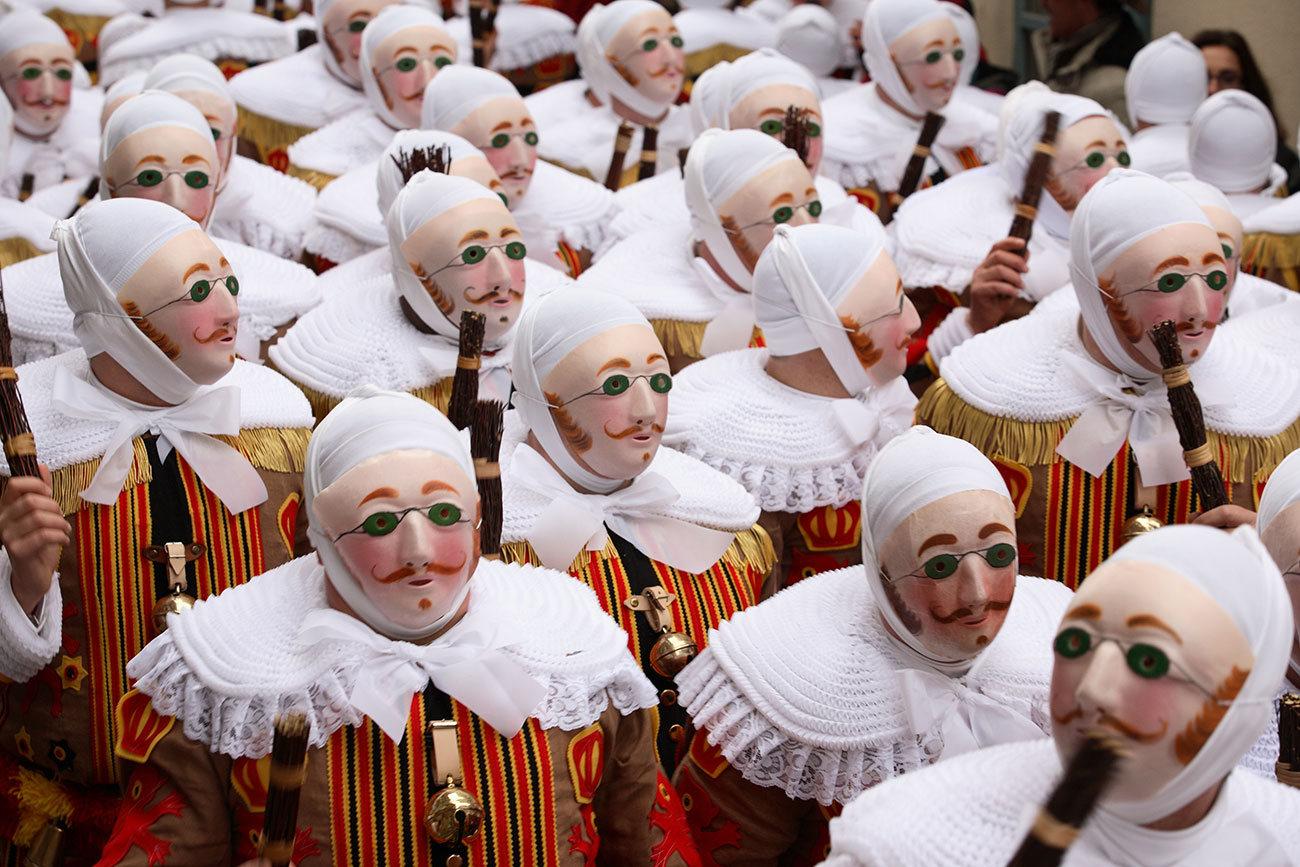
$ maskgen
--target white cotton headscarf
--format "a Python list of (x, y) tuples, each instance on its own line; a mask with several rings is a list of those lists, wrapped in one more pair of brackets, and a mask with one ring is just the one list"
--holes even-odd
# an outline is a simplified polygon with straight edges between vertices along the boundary
[[(158, 90), (176, 94), (187, 91), (199, 91), (214, 95), (229, 105), (233, 116), (237, 119), (236, 101), (224, 75), (217, 66), (208, 60), (193, 54), (174, 54), (160, 61), (151, 68), (144, 81), (142, 90)], [(232, 137), (231, 154), (238, 153), (237, 124), (225, 133)], [(227, 170), (220, 179), (218, 189), (224, 189), (230, 175)]]
[(431, 147), (445, 147), (449, 149), (452, 163), (459, 159), (475, 157), (485, 158), (482, 152), (462, 137), (436, 129), (399, 130), (379, 158), (376, 176), (379, 209), (381, 214), (386, 214), (405, 183), (401, 172), (393, 158), (402, 152)]
[(83, 207), (74, 217), (57, 222), (53, 232), (66, 301), (74, 314), (73, 330), (89, 358), (105, 352), (151, 392), (168, 404), (180, 404), (192, 396), (199, 386), (175, 365), (125, 314), (116, 296), (141, 266), (167, 242), (184, 232), (202, 229), (181, 211), (161, 203), (136, 197), (100, 200)]
[(439, 620), (419, 629), (409, 629), (390, 622), (366, 595), (357, 578), (352, 575), (311, 510), (316, 496), (348, 471), (371, 457), (401, 450), (416, 449), (435, 452), (453, 461), (472, 481), (475, 477), (472, 457), (462, 436), (443, 414), (425, 402), (411, 396), (367, 386), (353, 391), (316, 426), (307, 450), (303, 489), (304, 505), (309, 517), (308, 535), (324, 565), (328, 581), (362, 620), (381, 634), (404, 640), (419, 639), (439, 630), (453, 617), (468, 591), (468, 585)]
[(149, 70), (136, 70), (123, 76), (104, 90), (104, 104), (107, 105), (125, 97), (137, 95), (145, 89), (144, 84)]
[(425, 223), (464, 203), (480, 199), (491, 201), (504, 208), (499, 196), (477, 183), (466, 178), (423, 170), (411, 179), (397, 195), (387, 213), (386, 224), (394, 278), (398, 291), (422, 321), (440, 335), (454, 341), (459, 337), (459, 321), (453, 321), (440, 310), (413, 272), (401, 250), (402, 243)]
[[(1071, 94), (1056, 93), (1043, 87), (1027, 89), (1017, 98), (1001, 131), (1002, 145), (1000, 171), (1013, 195), (1019, 196), (1036, 146), (1041, 139), (1047, 111), (1061, 112), (1058, 136), (1071, 126), (1089, 117), (1097, 116), (1114, 119), (1106, 109), (1092, 99)], [(1070, 216), (1045, 189), (1039, 199), (1036, 223), (1061, 240), (1069, 238)]]
[(204, 116), (192, 105), (174, 94), (161, 91), (145, 91), (128, 100), (115, 110), (105, 125), (100, 142), (100, 171), (99, 194), (102, 199), (109, 199), (112, 194), (104, 169), (109, 158), (127, 137), (148, 129), (167, 127), (182, 127), (193, 131), (202, 137), (213, 174), (221, 181), (218, 157), (210, 126)]
[(752, 276), (733, 249), (716, 209), (754, 178), (784, 160), (792, 160), (802, 165), (797, 154), (778, 140), (755, 130), (713, 130), (706, 131), (696, 139), (689, 152), (684, 172), (685, 195), (695, 239), (704, 242), (730, 279), (746, 290), (752, 285)]
[[(0, 18), (0, 59), (11, 52), (30, 46), (52, 44), (68, 44), (67, 37), (61, 28), (50, 18), (34, 9), (25, 7), (17, 7)], [(24, 121), (21, 115), (16, 114), (12, 121), (15, 128), (20, 132), (29, 133), (23, 128)]]
[(815, 76), (824, 77), (831, 75), (840, 64), (840, 59), (843, 53), (843, 40), (838, 23), (828, 10), (814, 3), (805, 3), (795, 6), (778, 21), (774, 46), (777, 51), (801, 64)]
[(7, 99), (0, 99), (0, 177), (4, 177), (7, 167), (7, 161), (14, 133), (13, 121), (14, 117), (12, 106)]
[(788, 356), (820, 348), (848, 394), (857, 395), (870, 387), (870, 381), (837, 314), (837, 307), (885, 251), (885, 234), (881, 227), (862, 232), (827, 224), (809, 224), (795, 227), (777, 226), (773, 239), (759, 259), (754, 274), (753, 287), (755, 319), (773, 356)]
[(1208, 182), (1227, 194), (1251, 192), (1267, 185), (1270, 171), (1276, 157), (1277, 133), (1273, 118), (1267, 107), (1258, 99), (1244, 90), (1234, 89), (1221, 91), (1207, 98), (1192, 115), (1188, 151), (1192, 173), (1199, 179)]
[(508, 79), (494, 71), (467, 65), (453, 65), (444, 69), (427, 85), (422, 106), (422, 126), (426, 129), (433, 129), (449, 131), (480, 106), (494, 99), (502, 97), (520, 98), (518, 91)]
[(321, 47), (320, 52), (328, 71), (336, 78), (354, 89), (357, 85), (345, 73), (330, 49), (325, 26), (326, 16), (331, 8), (338, 0), (318, 0), (313, 5), (313, 13), (317, 42)]
[(726, 130), (731, 129), (730, 114), (744, 98), (766, 87), (780, 85), (791, 85), (807, 90), (815, 100), (819, 95), (819, 88), (815, 78), (805, 67), (770, 48), (762, 48), (731, 62), (723, 61), (709, 68), (697, 80), (692, 90), (690, 106), (692, 125), (696, 136), (712, 126)]
[[(1255, 525), (1258, 533), (1262, 536), (1268, 528), (1284, 510), (1300, 501), (1300, 451), (1290, 453), (1273, 471), (1260, 497)], [(1291, 659), (1289, 666), (1295, 674), (1300, 675), (1300, 660)], [(1300, 623), (1296, 623), (1295, 628), (1297, 640), (1300, 640)]]
[[(948, 19), (948, 14), (939, 0), (872, 0), (863, 18), (862, 31), (863, 59), (872, 80), (896, 103), (909, 113), (918, 116), (926, 113), (912, 97), (890, 53), (890, 46), (896, 39), (915, 27), (933, 20)], [(978, 49), (967, 47), (967, 55)]]
[(1132, 854), (1127, 841), (1140, 826), (1171, 815), (1229, 774), (1270, 723), (1273, 698), (1285, 672), (1294, 629), (1290, 604), (1281, 575), (1252, 528), (1242, 527), (1229, 533), (1214, 528), (1192, 525), (1168, 526), (1133, 539), (1116, 552), (1108, 562), (1150, 563), (1172, 570), (1209, 595), (1230, 616), (1248, 643), (1256, 660), (1236, 698), (1197, 755), (1154, 796), (1139, 802), (1109, 802), (1104, 798), (1091, 823), (1091, 834), (1101, 836), (1103, 852)]
[(390, 36), (406, 28), (419, 27), (432, 27), (444, 34), (447, 45), (454, 47), (457, 43), (447, 31), (443, 20), (427, 8), (413, 5), (398, 4), (386, 7), (368, 22), (362, 34), (358, 65), (363, 89), (370, 107), (394, 130), (405, 126), (387, 106), (378, 81), (374, 74), (374, 54), (382, 42)]
[(970, 85), (980, 59), (980, 41), (977, 24), (974, 17), (965, 9), (956, 3), (943, 3), (944, 8), (956, 27), (964, 50), (964, 57), (960, 64), (959, 84)]
[(1155, 124), (1187, 124), (1207, 93), (1207, 73), (1202, 51), (1177, 32), (1173, 32), (1152, 41), (1140, 49), (1131, 62), (1125, 81), (1125, 94), (1129, 120), (1135, 130), (1141, 122)]
[(593, 6), (583, 17), (577, 31), (577, 58), (582, 77), (600, 102), (608, 106), (614, 97), (634, 112), (648, 117), (657, 118), (664, 114), (668, 107), (652, 101), (623, 79), (606, 57), (607, 47), (624, 25), (640, 14), (654, 10), (665, 11), (661, 5), (651, 0), (614, 0), (610, 3)]
[(874, 458), (864, 478), (861, 506), (861, 541), (863, 565), (877, 607), (892, 632), (891, 641), (913, 665), (951, 676), (963, 675), (973, 664), (972, 659), (954, 660), (938, 658), (917, 639), (897, 615), (885, 592), (878, 551), (879, 545), (913, 513), (947, 496), (970, 491), (990, 491), (1011, 499), (1006, 484), (994, 465), (976, 448), (963, 440), (937, 433), (927, 427), (917, 426), (890, 440)]

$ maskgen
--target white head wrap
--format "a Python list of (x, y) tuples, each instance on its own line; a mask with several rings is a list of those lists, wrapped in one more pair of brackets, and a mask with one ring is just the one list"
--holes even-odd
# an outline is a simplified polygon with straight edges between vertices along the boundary
[(1238, 695), (1195, 757), (1155, 795), (1141, 802), (1109, 803), (1104, 799), (1091, 824), (1103, 838), (1122, 838), (1125, 826), (1140, 826), (1171, 815), (1228, 775), (1269, 724), (1273, 698), (1285, 672), (1294, 628), (1289, 601), (1281, 575), (1252, 528), (1242, 526), (1230, 534), (1214, 528), (1192, 525), (1167, 526), (1129, 541), (1106, 562), (1150, 563), (1172, 570), (1209, 595), (1228, 614), (1244, 636), (1256, 659)]
[(105, 199), (85, 206), (72, 218), (57, 222), (53, 234), (58, 246), (58, 258), (66, 301), (74, 314), (73, 330), (89, 357), (106, 352), (152, 393), (169, 404), (179, 404), (191, 397), (199, 386), (183, 372), (126, 316), (116, 297), (126, 283), (149, 258), (174, 237), (188, 231), (202, 231), (200, 226), (180, 211), (162, 203), (138, 198)]
[(475, 477), (472, 458), (463, 437), (444, 416), (428, 404), (409, 395), (363, 386), (348, 396), (316, 426), (307, 450), (303, 495), (309, 518), (308, 534), (325, 567), (328, 581), (359, 617), (373, 629), (389, 637), (405, 640), (420, 639), (438, 630), (450, 620), (469, 591), (467, 586), (440, 619), (422, 628), (413, 630), (393, 623), (371, 602), (355, 576), (346, 567), (334, 546), (334, 541), (324, 533), (312, 509), (315, 497), (344, 474), (369, 458), (395, 451), (415, 449), (434, 452), (453, 461), (472, 481)]
[(771, 242), (760, 257), (753, 276), (755, 318), (773, 355), (788, 356), (820, 348), (850, 396), (864, 392), (871, 383), (836, 312), (840, 303), (885, 250), (884, 230), (874, 227), (865, 233), (830, 224), (811, 224), (793, 227), (777, 226)]
[(378, 193), (378, 205), (381, 214), (386, 214), (405, 183), (401, 172), (393, 158), (404, 151), (425, 148), (448, 147), (452, 162), (463, 158), (478, 157), (485, 158), (482, 152), (462, 137), (436, 129), (399, 130), (379, 158), (376, 177)]
[(702, 133), (690, 148), (684, 172), (685, 194), (695, 238), (703, 242), (731, 280), (743, 288), (752, 286), (752, 275), (735, 253), (716, 209), (759, 174), (786, 160), (792, 160), (802, 165), (797, 154), (775, 138), (751, 129), (726, 131), (714, 129)]
[[(919, 116), (925, 113), (912, 97), (890, 53), (890, 46), (896, 39), (919, 25), (935, 20), (950, 20), (940, 0), (872, 0), (863, 18), (862, 31), (863, 59), (872, 80), (896, 103), (908, 113)], [(978, 49), (964, 46), (969, 54)]]
[(805, 67), (770, 48), (762, 48), (731, 62), (722, 61), (709, 68), (697, 80), (693, 88), (690, 106), (692, 125), (696, 135), (711, 127), (727, 130), (731, 129), (729, 115), (744, 98), (763, 88), (778, 85), (792, 85), (806, 90), (816, 99), (819, 94), (819, 87), (814, 77)]
[(329, 72), (339, 80), (354, 88), (355, 84), (345, 73), (335, 57), (334, 52), (330, 49), (325, 26), (326, 16), (331, 8), (338, 0), (318, 0), (313, 7), (313, 12), (317, 41), (321, 46), (321, 55)]
[(65, 33), (55, 21), (33, 8), (18, 5), (0, 18), (0, 59), (13, 51), (30, 46), (52, 44), (64, 45), (69, 44)]
[(100, 142), (100, 172), (99, 193), (102, 200), (111, 197), (108, 179), (103, 169), (113, 153), (127, 137), (143, 130), (164, 127), (180, 127), (192, 130), (202, 137), (210, 151), (210, 164), (217, 181), (221, 181), (217, 153), (210, 126), (198, 109), (178, 96), (161, 91), (145, 91), (128, 100), (113, 113), (106, 124)]
[(422, 105), (422, 126), (426, 129), (435, 129), (449, 131), (472, 112), (490, 100), (502, 97), (520, 98), (518, 91), (508, 79), (494, 71), (472, 66), (460, 65), (447, 67), (427, 86)]
[(401, 249), (403, 242), (425, 223), (462, 204), (479, 199), (488, 200), (504, 207), (499, 196), (477, 183), (466, 178), (423, 170), (411, 179), (397, 195), (387, 213), (386, 223), (394, 277), (398, 291), (422, 321), (440, 335), (455, 340), (459, 334), (459, 323), (444, 315), (411, 269)]
[[(1053, 92), (1044, 87), (1026, 90), (1016, 100), (1002, 129), (1001, 174), (1014, 195), (1020, 195), (1035, 147), (1042, 137), (1045, 116), (1048, 111), (1060, 111), (1061, 117), (1058, 129), (1063, 132), (1072, 125), (1089, 117), (1098, 116), (1113, 119), (1112, 115), (1098, 103), (1085, 97)], [(1053, 235), (1063, 240), (1069, 237), (1070, 216), (1048, 192), (1044, 191), (1039, 201), (1037, 222)]]
[(149, 70), (140, 69), (131, 72), (123, 76), (104, 90), (104, 104), (106, 105), (124, 97), (138, 94), (145, 89), (144, 83)]
[(980, 60), (980, 41), (977, 24), (972, 14), (958, 4), (949, 2), (942, 4), (957, 29), (964, 51), (964, 57), (960, 64), (959, 84), (970, 85)]
[(1006, 484), (994, 465), (976, 448), (963, 440), (937, 433), (927, 427), (917, 426), (890, 440), (874, 458), (863, 480), (861, 535), (863, 565), (877, 608), (897, 639), (894, 643), (913, 664), (953, 676), (962, 674), (972, 666), (973, 660), (949, 660), (936, 658), (902, 622), (885, 593), (878, 548), (907, 517), (924, 507), (950, 495), (971, 491), (990, 491), (1011, 499)]
[(1178, 172), (1164, 177), (1164, 180), (1193, 199), (1203, 209), (1208, 207), (1218, 209), (1232, 215), (1231, 206), (1227, 198), (1219, 189), (1208, 183), (1197, 179), (1189, 173), (1183, 172)]
[(1188, 149), (1192, 172), (1198, 179), (1208, 182), (1228, 194), (1250, 192), (1265, 186), (1276, 155), (1277, 133), (1273, 118), (1267, 107), (1258, 99), (1244, 90), (1234, 89), (1221, 91), (1207, 98), (1192, 115)]
[(443, 33), (449, 46), (456, 46), (454, 38), (447, 32), (443, 21), (429, 9), (412, 5), (399, 4), (386, 7), (368, 22), (363, 32), (359, 57), (359, 71), (364, 92), (371, 107), (389, 126), (400, 130), (404, 125), (387, 106), (378, 81), (373, 72), (374, 61), (373, 56), (381, 43), (390, 36), (406, 28), (431, 26)]
[(606, 57), (607, 47), (625, 24), (642, 13), (655, 10), (666, 13), (663, 6), (651, 0), (613, 0), (612, 3), (595, 5), (583, 17), (577, 30), (577, 58), (582, 76), (596, 97), (605, 105), (609, 105), (613, 97), (635, 112), (651, 118), (659, 118), (669, 107), (652, 101), (623, 79)]
[(814, 75), (822, 77), (829, 76), (839, 65), (843, 50), (843, 40), (838, 23), (828, 10), (814, 3), (805, 3), (795, 6), (781, 18), (777, 25), (775, 49), (806, 67)]
[(14, 115), (12, 107), (7, 99), (0, 99), (0, 177), (4, 177), (6, 170), (9, 151), (11, 147), (14, 132), (13, 123)]
[[(158, 90), (176, 94), (185, 91), (200, 91), (216, 96), (230, 106), (232, 116), (237, 120), (237, 108), (236, 101), (224, 75), (217, 66), (208, 60), (193, 54), (174, 54), (156, 63), (148, 73), (144, 81), (142, 90)], [(232, 138), (231, 153), (237, 153), (237, 124), (224, 133)], [(220, 178), (218, 189), (224, 189), (229, 177), (228, 172)]]
[[(1300, 451), (1290, 453), (1273, 471), (1260, 497), (1255, 525), (1261, 537), (1281, 512), (1300, 501)], [(1293, 659), (1289, 664), (1293, 672), (1300, 676), (1300, 660)], [(1296, 623), (1295, 628), (1297, 639), (1300, 640), (1300, 623)]]
[(1140, 49), (1132, 59), (1125, 81), (1125, 94), (1129, 119), (1134, 129), (1142, 122), (1157, 124), (1184, 124), (1189, 122), (1194, 112), (1207, 95), (1207, 74), (1202, 51), (1177, 32), (1173, 32), (1152, 41)]

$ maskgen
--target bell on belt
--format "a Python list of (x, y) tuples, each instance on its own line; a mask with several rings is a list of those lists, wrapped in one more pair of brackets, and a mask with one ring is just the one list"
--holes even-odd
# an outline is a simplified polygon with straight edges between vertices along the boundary
[(1136, 537), (1163, 527), (1164, 523), (1155, 515), (1149, 506), (1144, 505), (1141, 511), (1126, 520), (1121, 529), (1121, 537), (1124, 543)]
[(195, 603), (194, 597), (182, 592), (180, 587), (174, 587), (171, 594), (158, 601), (152, 609), (152, 621), (155, 631), (161, 633), (167, 629), (167, 615), (174, 612), (179, 613), (193, 607)]
[(484, 814), (483, 808), (473, 794), (448, 779), (446, 787), (429, 801), (424, 814), (423, 825), (431, 840), (441, 845), (458, 845), (462, 842), (476, 837), (480, 830)]
[(663, 626), (659, 637), (651, 648), (650, 663), (655, 672), (664, 677), (673, 678), (685, 668), (698, 654), (698, 646), (689, 636), (679, 632), (670, 631), (667, 626)]

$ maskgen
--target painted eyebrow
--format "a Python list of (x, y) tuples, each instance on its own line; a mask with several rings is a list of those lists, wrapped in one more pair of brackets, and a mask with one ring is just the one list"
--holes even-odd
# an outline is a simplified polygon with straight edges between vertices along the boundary
[(896, 289), (896, 297), (903, 292), (903, 285), (900, 277), (898, 281)]
[(1104, 140), (1097, 140), (1092, 142), (1085, 146), (1087, 148), (1091, 148), (1099, 146), (1104, 147), (1106, 143)]
[(773, 199), (769, 206), (774, 206), (786, 202), (794, 202), (794, 197), (793, 193), (785, 192)]
[(182, 160), (182, 165), (189, 165), (198, 162), (209, 163), (202, 155), (191, 154), (184, 157)]
[(503, 238), (520, 234), (518, 230), (513, 227), (506, 226), (500, 230), (499, 237)]
[(229, 261), (224, 257), (219, 258), (219, 265), (223, 267), (229, 267)]
[(943, 40), (937, 39), (926, 44), (923, 48), (927, 49), (933, 46), (937, 46), (942, 47), (944, 44)]
[(1207, 265), (1215, 262), (1223, 264), (1224, 260), (1221, 254), (1217, 253), (1208, 253), (1202, 258), (1203, 265)]
[(447, 491), (459, 495), (460, 492), (453, 486), (445, 482), (437, 480), (431, 480), (424, 483), (421, 489), (421, 494), (428, 494), (437, 491)]
[(597, 374), (598, 375), (608, 369), (616, 367), (627, 368), (631, 368), (631, 363), (626, 359), (620, 357), (616, 357), (607, 362), (598, 369)]
[(27, 64), (40, 64), (44, 62), (42, 59), (33, 57), (24, 60), (20, 62), (19, 67)]
[(928, 548), (934, 546), (956, 544), (958, 540), (957, 537), (951, 534), (937, 534), (927, 539), (918, 549), (917, 554), (918, 556)]
[(416, 52), (419, 50), (413, 46), (404, 46), (397, 49), (394, 53), (395, 55), (404, 52)]
[(534, 122), (530, 116), (526, 116), (521, 120), (520, 120), (518, 125), (521, 126), (527, 125), (530, 126), (535, 126)]
[(501, 122), (492, 128), (491, 132), (495, 133), (496, 132), (503, 129), (506, 129), (512, 126), (512, 122), (508, 120)]
[(1102, 612), (1099, 606), (1089, 603), (1085, 603), (1067, 612), (1063, 619), (1065, 620), (1076, 619), (1084, 619), (1095, 620), (1101, 618)]
[(441, 43), (435, 43), (430, 46), (430, 50), (435, 51), (440, 50), (446, 52), (451, 53), (453, 49)]
[(198, 271), (211, 271), (210, 267), (204, 263), (196, 263), (189, 268), (185, 273), (182, 279), (182, 283), (186, 283), (191, 275)]
[(1147, 613), (1133, 615), (1128, 618), (1125, 625), (1130, 628), (1150, 627), (1162, 630), (1166, 632), (1173, 637), (1176, 642), (1181, 645), (1183, 643), (1181, 638), (1176, 631), (1155, 615)]
[(652, 33), (659, 33), (657, 25), (647, 28), (637, 35), (638, 40), (641, 36)]
[(382, 498), (395, 498), (399, 495), (395, 489), (388, 487), (382, 487), (374, 490), (363, 497), (357, 504), (357, 508), (372, 500)]
[(145, 156), (137, 162), (136, 167), (137, 168), (147, 162), (165, 162), (165, 159), (161, 155), (151, 154)]
[(491, 238), (488, 232), (484, 230), (479, 229), (477, 230), (472, 230), (462, 237), (458, 243), (458, 244), (463, 244), (470, 240), (478, 240)]
[(1165, 260), (1155, 267), (1151, 273), (1152, 277), (1156, 275), (1167, 268), (1175, 266), (1189, 266), (1190, 262), (1187, 258), (1180, 256), (1174, 256)]
[(805, 194), (816, 194), (817, 192), (816, 188), (815, 187), (811, 187), (805, 190)]
[(646, 363), (649, 364), (662, 360), (666, 362), (666, 358), (663, 354), (655, 353), (647, 356)]
[(984, 526), (979, 532), (978, 538), (982, 540), (989, 536), (999, 532), (1012, 533), (1010, 529), (1000, 523), (994, 522)]

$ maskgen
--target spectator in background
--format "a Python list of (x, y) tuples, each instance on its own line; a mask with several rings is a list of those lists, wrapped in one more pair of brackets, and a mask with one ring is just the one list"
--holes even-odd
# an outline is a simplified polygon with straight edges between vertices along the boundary
[(1206, 29), (1192, 37), (1192, 43), (1201, 49), (1206, 63), (1208, 76), (1208, 93), (1212, 95), (1223, 89), (1243, 89), (1260, 100), (1272, 113), (1278, 134), (1278, 144), (1276, 160), (1287, 172), (1287, 191), (1292, 192), (1300, 191), (1300, 157), (1287, 143), (1275, 111), (1269, 86), (1257, 64), (1246, 40), (1239, 32), (1232, 30)]
[(1053, 90), (1081, 95), (1094, 99), (1119, 117), (1127, 117), (1124, 83), (1129, 63), (1145, 41), (1120, 0), (1042, 0), (1042, 6), (1049, 16), (1048, 27), (1031, 34), (1031, 58), (1027, 78), (1043, 80)]

